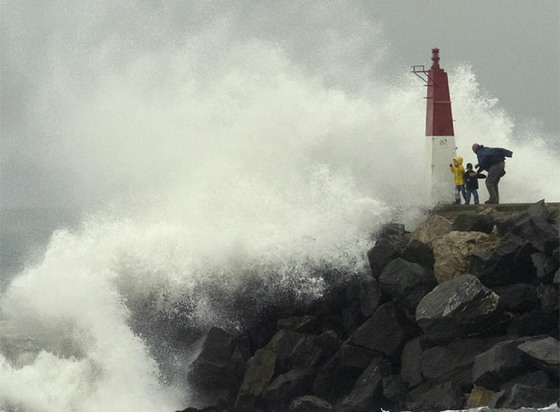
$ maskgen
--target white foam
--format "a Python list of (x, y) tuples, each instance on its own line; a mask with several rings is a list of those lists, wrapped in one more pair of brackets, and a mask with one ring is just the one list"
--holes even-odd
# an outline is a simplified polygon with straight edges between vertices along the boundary
[[(55, 64), (36, 97), (32, 120), (52, 136), (45, 163), (63, 166), (74, 197), (110, 206), (86, 219), (78, 232), (58, 231), (52, 238), (42, 263), (24, 270), (10, 285), (1, 299), (2, 329), (0, 376), (0, 404), (32, 411), (175, 410), (194, 399), (187, 385), (166, 381), (150, 351), (153, 337), (139, 335), (134, 326), (143, 306), (205, 325), (231, 321), (210, 292), (232, 293), (254, 278), (270, 286), (262, 301), (287, 292), (305, 301), (320, 295), (326, 286), (316, 268), (327, 267), (351, 274), (364, 268), (371, 233), (397, 213), (414, 223), (423, 199), (424, 87), (411, 75), (381, 81), (376, 74), (377, 56), (350, 73), (342, 43), (335, 46), (338, 62), (329, 60), (328, 50), (321, 51), (327, 75), (311, 64), (299, 65), (285, 45), (258, 38), (230, 38), (233, 23), (226, 15), (206, 27), (187, 33), (182, 41), (168, 42), (165, 48), (131, 50), (117, 63), (119, 41), (110, 38), (87, 52), (76, 51), (75, 60), (60, 55), (65, 39), (61, 30), (51, 51), (69, 66)], [(518, 143), (514, 125), (495, 100), (482, 95), (470, 67), (449, 67), (458, 154), (473, 163), (469, 147), (475, 142), (514, 150), (501, 187), (503, 201), (558, 200), (558, 161), (535, 136)], [(357, 27), (332, 27), (354, 41), (354, 47), (372, 44), (378, 56), (384, 48), (377, 31), (367, 33), (357, 15)], [(175, 304), (189, 298), (187, 312), (174, 314)], [(110, 27), (118, 39), (127, 27)], [(349, 87), (343, 79), (355, 75)]]

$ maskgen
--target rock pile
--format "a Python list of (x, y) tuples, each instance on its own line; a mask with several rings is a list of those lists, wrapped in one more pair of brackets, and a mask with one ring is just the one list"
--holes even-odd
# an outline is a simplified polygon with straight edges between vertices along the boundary
[(434, 411), (488, 406), (496, 408), (545, 407), (558, 401), (560, 355), (559, 330), (559, 222), (542, 200), (516, 215), (496, 217), (491, 213), (465, 212), (446, 224), (436, 214), (411, 234), (400, 224), (386, 224), (368, 255), (371, 272), (354, 278), (305, 313), (263, 322), (239, 337), (214, 327), (208, 331), (190, 370), (190, 381), (211, 401), (205, 411), (373, 411), (382, 409)]

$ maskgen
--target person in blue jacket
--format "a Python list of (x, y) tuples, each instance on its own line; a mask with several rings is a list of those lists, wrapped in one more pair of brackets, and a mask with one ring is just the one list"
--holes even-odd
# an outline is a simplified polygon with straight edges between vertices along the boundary
[(470, 199), (472, 194), (474, 200), (474, 204), (479, 204), (478, 187), (478, 179), (483, 179), (487, 177), (483, 174), (474, 171), (472, 163), (467, 163), (467, 169), (464, 174), (465, 190), (465, 204), (470, 204)]
[(485, 203), (490, 204), (495, 204), (499, 203), (499, 195), (498, 184), (501, 178), (506, 174), (505, 169), (505, 157), (512, 157), (513, 152), (509, 150), (501, 148), (491, 148), (475, 143), (472, 147), (473, 152), (477, 155), (478, 163), (475, 167), (477, 168), (477, 173), (487, 170), (486, 186), (490, 197)]

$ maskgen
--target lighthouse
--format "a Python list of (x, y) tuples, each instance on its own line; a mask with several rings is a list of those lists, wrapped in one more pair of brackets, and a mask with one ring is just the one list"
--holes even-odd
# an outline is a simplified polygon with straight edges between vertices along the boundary
[(456, 150), (450, 97), (447, 73), (439, 66), (439, 49), (435, 47), (432, 51), (432, 66), (427, 72), (423, 66), (413, 66), (413, 72), (425, 82), (427, 87), (426, 122), (425, 136), (426, 192), (429, 201), (434, 202), (452, 200), (454, 182), (448, 166), (456, 155)]

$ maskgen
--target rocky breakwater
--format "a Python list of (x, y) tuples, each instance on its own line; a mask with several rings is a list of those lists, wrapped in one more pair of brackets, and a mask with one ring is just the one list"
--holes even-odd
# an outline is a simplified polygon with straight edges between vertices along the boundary
[(202, 349), (190, 367), (190, 380), (208, 400), (205, 411), (359, 411), (392, 410), (435, 411), (486, 406), (497, 408), (545, 407), (557, 402), (559, 395), (559, 255), (558, 214), (541, 201), (517, 213), (501, 214), (490, 208), (458, 209), (451, 220), (435, 212), (411, 234), (400, 224), (388, 224), (382, 230), (375, 245), (368, 253), (371, 273), (353, 276), (346, 284), (334, 287), (330, 294), (311, 308), (293, 308), (292, 316), (271, 317), (241, 334), (234, 335), (218, 328), (209, 329), (202, 342)]

